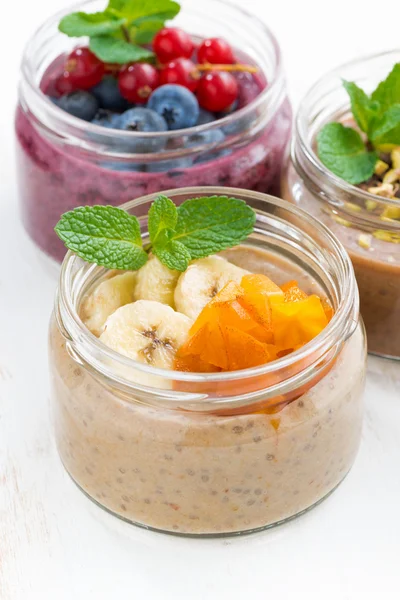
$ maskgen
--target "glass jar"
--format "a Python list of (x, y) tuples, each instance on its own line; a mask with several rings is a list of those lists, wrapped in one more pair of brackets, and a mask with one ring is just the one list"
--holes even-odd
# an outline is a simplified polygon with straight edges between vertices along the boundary
[[(237, 7), (218, 0), (205, 0), (200, 4), (195, 0), (186, 0), (175, 22), (196, 38), (219, 36), (232, 41), (240, 58), (258, 66), (258, 96), (239, 110), (217, 121), (183, 130), (142, 134), (109, 129), (72, 117), (54, 104), (41, 90), (60, 70), (60, 66), (77, 41), (61, 34), (57, 28), (60, 17), (68, 11), (55, 15), (40, 28), (27, 45), (22, 64), (22, 72), (16, 120), (18, 176), (22, 217), (27, 232), (40, 249), (57, 260), (64, 258), (65, 250), (53, 230), (61, 214), (78, 206), (89, 204), (120, 204), (134, 198), (165, 189), (184, 187), (188, 185), (226, 185), (261, 191), (278, 191), (282, 161), (291, 130), (291, 109), (288, 103), (279, 47), (273, 35), (256, 17)], [(104, 0), (91, 0), (81, 6), (89, 12), (104, 9)], [(139, 137), (147, 152), (138, 153), (137, 147)], [(191, 136), (190, 147), (185, 147), (187, 136)], [(247, 86), (256, 86), (251, 76)], [(237, 77), (247, 80), (248, 74), (243, 73)]]
[[(319, 290), (332, 304), (336, 312), (323, 332), (299, 350), (267, 365), (235, 372), (198, 374), (163, 370), (135, 362), (109, 349), (87, 330), (78, 316), (83, 297), (105, 276), (105, 269), (88, 264), (69, 252), (63, 263), (50, 331), (50, 362), (55, 435), (62, 462), (74, 481), (94, 501), (116, 515), (135, 524), (162, 531), (190, 535), (236, 534), (270, 527), (302, 513), (322, 500), (342, 481), (352, 465), (360, 442), (366, 357), (364, 330), (359, 320), (357, 288), (351, 263), (342, 246), (323, 225), (302, 211), (275, 197), (231, 188), (190, 188), (165, 192), (177, 204), (190, 197), (225, 193), (243, 199), (258, 212), (254, 232), (242, 247), (227, 251), (227, 258), (243, 267), (249, 252), (263, 252), (260, 268), (280, 283), (295, 276), (307, 292)], [(127, 203), (124, 208), (139, 217), (145, 243), (147, 236), (146, 215), (155, 194)]]
[(301, 103), (296, 119), (291, 161), (283, 178), (282, 191), (284, 198), (295, 203), (324, 223), (341, 241), (351, 257), (360, 293), (360, 306), (368, 337), (368, 350), (372, 353), (392, 358), (400, 358), (400, 201), (373, 195), (352, 185), (337, 177), (322, 164), (315, 152), (315, 137), (325, 123), (349, 119), (349, 98), (342, 85), (342, 79), (354, 81), (370, 93), (400, 59), (400, 51), (393, 51), (349, 63), (327, 74), (314, 85)]

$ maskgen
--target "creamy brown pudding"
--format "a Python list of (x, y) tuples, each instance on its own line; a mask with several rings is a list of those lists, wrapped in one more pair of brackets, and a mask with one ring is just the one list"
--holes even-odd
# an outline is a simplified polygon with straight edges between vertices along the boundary
[[(244, 406), (241, 414), (226, 416), (185, 409), (164, 401), (157, 404), (157, 389), (153, 404), (130, 397), (84, 362), (77, 361), (54, 318), (50, 332), (53, 409), (57, 443), (62, 461), (73, 479), (88, 495), (110, 511), (134, 523), (165, 531), (186, 534), (215, 534), (244, 532), (272, 525), (299, 514), (321, 500), (337, 486), (351, 468), (360, 442), (362, 415), (362, 395), (365, 373), (365, 353), (363, 331), (360, 325), (340, 346), (341, 350), (335, 359), (329, 362), (324, 376), (299, 397), (279, 410), (251, 413), (251, 407)], [(290, 261), (248, 246), (243, 246), (222, 253), (229, 261), (249, 271), (266, 274), (279, 284), (295, 277), (306, 292), (321, 291), (320, 284)]]

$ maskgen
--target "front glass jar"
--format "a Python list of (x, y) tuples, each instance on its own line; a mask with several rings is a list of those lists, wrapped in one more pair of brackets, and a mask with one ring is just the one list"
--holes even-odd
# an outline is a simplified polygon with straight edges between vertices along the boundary
[[(366, 357), (364, 330), (358, 314), (358, 294), (351, 262), (342, 247), (326, 228), (302, 211), (274, 197), (236, 189), (216, 188), (192, 188), (165, 192), (177, 204), (190, 197), (225, 193), (243, 199), (258, 212), (255, 231), (243, 245), (223, 253), (232, 263), (270, 275), (278, 284), (295, 277), (305, 291), (318, 293), (330, 301), (336, 312), (324, 331), (300, 350), (261, 367), (232, 372), (199, 374), (170, 371), (135, 362), (109, 349), (86, 329), (79, 316), (83, 298), (105, 275), (105, 269), (85, 263), (70, 253), (64, 259), (50, 332), (50, 358), (53, 415), (57, 445), (63, 464), (77, 485), (102, 507), (135, 524), (162, 531), (190, 535), (236, 534), (265, 528), (292, 518), (313, 506), (334, 490), (351, 468), (360, 442)], [(147, 237), (146, 215), (154, 195), (128, 203), (124, 208), (139, 217), (145, 242)]]
[(301, 207), (320, 220), (339, 238), (351, 257), (359, 289), (361, 313), (366, 326), (369, 352), (383, 356), (400, 359), (400, 200), (373, 195), (352, 185), (337, 177), (322, 164), (315, 152), (315, 137), (325, 123), (333, 121), (344, 121), (350, 117), (348, 97), (342, 85), (342, 79), (354, 81), (368, 92), (372, 91), (400, 59), (400, 51), (393, 51), (353, 62), (339, 68), (325, 76), (314, 85), (301, 104), (296, 119), (291, 161), (283, 178), (282, 187), (283, 197)]
[[(16, 120), (18, 177), (22, 217), (27, 232), (39, 248), (51, 257), (61, 261), (65, 251), (53, 230), (61, 214), (80, 205), (121, 203), (143, 195), (166, 189), (197, 185), (201, 186), (218, 185), (239, 187), (253, 190), (278, 192), (282, 162), (291, 130), (291, 110), (287, 98), (279, 48), (273, 35), (256, 17), (239, 8), (219, 0), (185, 0), (175, 23), (197, 39), (208, 37), (222, 37), (233, 43), (238, 58), (259, 68), (254, 78), (247, 73), (238, 74), (242, 108), (220, 120), (183, 130), (144, 134), (105, 128), (73, 117), (56, 106), (43, 92), (59, 72), (66, 55), (76, 46), (76, 41), (60, 33), (56, 27), (63, 13), (54, 16), (39, 29), (27, 45), (23, 61)], [(81, 5), (85, 11), (94, 12), (104, 9), (104, 0), (91, 0)]]

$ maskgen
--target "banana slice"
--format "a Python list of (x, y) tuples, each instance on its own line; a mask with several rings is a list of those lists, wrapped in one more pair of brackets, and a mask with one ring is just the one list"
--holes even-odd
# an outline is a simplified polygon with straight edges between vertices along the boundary
[(129, 271), (116, 275), (109, 279), (102, 281), (89, 296), (84, 299), (81, 312), (81, 316), (83, 321), (88, 328), (94, 335), (99, 336), (102, 332), (107, 318), (116, 310), (122, 306), (132, 302), (134, 299), (134, 293), (137, 273)]
[(104, 331), (100, 337), (101, 341), (114, 350), (134, 360), (159, 368), (172, 369), (176, 351), (188, 338), (189, 332), (192, 322), (188, 317), (176, 312), (170, 307), (155, 301), (145, 300), (140, 300), (119, 308), (107, 319)]
[(176, 309), (194, 320), (209, 301), (230, 281), (240, 282), (243, 276), (250, 272), (234, 265), (223, 258), (218, 256), (211, 256), (194, 261), (185, 272), (181, 274), (176, 285), (174, 297)]
[(156, 256), (152, 255), (147, 262), (137, 273), (137, 282), (135, 290), (135, 300), (150, 300), (162, 303), (175, 308), (174, 299), (174, 291), (181, 272), (172, 270), (162, 264)]

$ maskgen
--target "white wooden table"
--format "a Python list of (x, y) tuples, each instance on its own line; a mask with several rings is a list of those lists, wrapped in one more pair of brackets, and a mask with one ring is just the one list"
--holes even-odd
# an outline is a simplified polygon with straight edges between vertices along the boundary
[[(18, 63), (25, 38), (46, 15), (66, 4), (65, 0), (24, 0), (2, 7), (3, 23), (0, 45), (1, 56), (0, 137), (0, 439), (0, 600), (111, 600), (145, 598), (160, 600), (215, 600), (253, 598), (281, 600), (352, 600), (400, 598), (400, 364), (371, 357), (365, 398), (366, 408), (362, 447), (352, 472), (334, 495), (314, 511), (282, 527), (256, 535), (216, 540), (191, 540), (152, 533), (129, 526), (104, 513), (81, 494), (63, 470), (55, 450), (48, 411), (47, 324), (53, 301), (54, 278), (46, 271), (25, 236), (18, 217), (14, 167), (12, 121)], [(375, 18), (368, 19), (367, 4), (339, 0), (332, 9), (312, 0), (282, 3), (247, 0), (274, 29), (282, 44), (294, 104), (322, 71), (364, 51), (384, 50), (397, 40), (399, 11), (396, 0), (388, 1), (377, 9), (385, 26), (377, 27)], [(358, 27), (353, 19), (361, 17)]]

